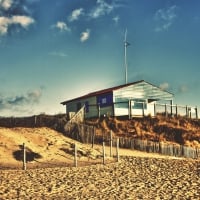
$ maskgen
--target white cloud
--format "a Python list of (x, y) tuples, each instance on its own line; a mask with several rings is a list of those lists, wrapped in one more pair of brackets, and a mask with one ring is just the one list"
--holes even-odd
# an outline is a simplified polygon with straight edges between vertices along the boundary
[(73, 10), (70, 17), (69, 16), (69, 21), (73, 21), (78, 20), (80, 16), (84, 14), (84, 12), (83, 8), (81, 8)]
[(169, 88), (169, 84), (165, 82), (165, 83), (160, 84), (160, 86), (159, 87), (163, 90), (167, 90)]
[(22, 16), (11, 16), (13, 17), (8, 18), (10, 17), (0, 17), (0, 35), (6, 35), (10, 26), (13, 25), (17, 24), (24, 28), (27, 28), (30, 24), (34, 23), (34, 19), (30, 18), (32, 17)]
[(118, 17), (120, 16), (116, 16), (111, 19), (116, 23), (114, 24), (118, 24), (120, 18)]
[(54, 25), (51, 27), (56, 28), (60, 30), (61, 32), (66, 31), (70, 31), (70, 29), (65, 22), (59, 21)]
[(115, 7), (114, 4), (109, 4), (107, 3), (103, 0), (97, 0), (97, 4), (95, 8), (90, 12), (89, 16), (92, 18), (97, 18), (104, 15), (109, 14), (114, 8)]
[(7, 33), (8, 28), (9, 24), (9, 19), (5, 17), (0, 17), (0, 37), (2, 35), (6, 35)]
[(86, 31), (81, 33), (80, 41), (83, 42), (84, 42), (89, 39), (90, 35), (90, 31), (88, 28)]
[(177, 16), (176, 11), (177, 11), (177, 7), (178, 6), (174, 5), (172, 6), (167, 9), (161, 9), (157, 10), (154, 16), (154, 19), (157, 23), (157, 27), (156, 25), (155, 31), (158, 32), (168, 30), (170, 26), (174, 23), (174, 21)]
[(11, 0), (0, 0), (0, 8), (5, 9), (3, 10), (8, 10), (12, 5), (13, 1)]
[(31, 18), (26, 16), (13, 16), (11, 19), (12, 24), (20, 24), (23, 28), (27, 28), (30, 24), (34, 23), (34, 19)]

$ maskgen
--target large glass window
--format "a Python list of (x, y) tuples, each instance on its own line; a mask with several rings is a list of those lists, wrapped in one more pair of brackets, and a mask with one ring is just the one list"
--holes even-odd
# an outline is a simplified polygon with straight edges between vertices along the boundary
[(147, 110), (147, 105), (146, 101), (142, 100), (134, 100), (132, 103), (132, 108), (135, 109), (143, 109), (143, 105), (145, 110), (146, 108)]

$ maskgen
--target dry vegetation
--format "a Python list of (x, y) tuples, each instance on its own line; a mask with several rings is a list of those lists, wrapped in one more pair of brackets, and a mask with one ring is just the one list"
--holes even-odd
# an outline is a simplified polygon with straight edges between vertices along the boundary
[(85, 122), (88, 124), (96, 126), (96, 130), (97, 134), (102, 134), (102, 132), (107, 132), (111, 129), (116, 136), (128, 137), (151, 140), (152, 141), (161, 141), (165, 142), (176, 143), (187, 146), (196, 147), (200, 148), (200, 120), (192, 119), (180, 118), (182, 117), (176, 118), (168, 118), (161, 116), (154, 118), (148, 117), (140, 118), (136, 118), (129, 120), (124, 119), (108, 118), (103, 119), (99, 120), (96, 119)]
[[(63, 127), (66, 122), (65, 115), (49, 116), (42, 115), (37, 117), (37, 124), (34, 117), (22, 118), (10, 118), (0, 119), (0, 168), (22, 168), (22, 144), (25, 143), (27, 148), (27, 160), (29, 164), (29, 168), (33, 168), (39, 166), (43, 167), (66, 166), (73, 165), (73, 146), (75, 141), (64, 136), (61, 132), (63, 132)], [(86, 120), (85, 123), (96, 127), (96, 134), (108, 133), (111, 129), (116, 136), (137, 138), (141, 139), (145, 139), (153, 141), (160, 141), (183, 144), (183, 145), (195, 147), (200, 147), (200, 121), (196, 120), (180, 118), (166, 118), (161, 116), (156, 118), (147, 117), (143, 118), (136, 118), (129, 120), (125, 119), (107, 118)], [(95, 149), (91, 149), (91, 145), (85, 145), (77, 142), (79, 149), (78, 153), (80, 164), (85, 165), (88, 161), (88, 157), (90, 163), (101, 162), (100, 160), (95, 159), (101, 157), (102, 150), (101, 147)]]

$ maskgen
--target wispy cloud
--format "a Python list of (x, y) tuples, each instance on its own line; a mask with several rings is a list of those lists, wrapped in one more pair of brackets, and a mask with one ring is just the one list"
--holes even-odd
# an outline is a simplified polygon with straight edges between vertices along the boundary
[(80, 41), (83, 42), (87, 41), (89, 39), (90, 35), (90, 29), (85, 29), (87, 30), (81, 33)]
[(115, 6), (115, 4), (109, 4), (104, 0), (97, 0), (97, 4), (92, 10), (89, 15), (92, 18), (97, 18), (104, 15), (109, 14), (112, 10), (113, 12), (113, 10)]
[(155, 30), (157, 32), (159, 32), (164, 31), (169, 29), (169, 27), (171, 27), (174, 22), (174, 21), (177, 16), (177, 6), (175, 5), (172, 6), (166, 9), (161, 9), (157, 10), (154, 16), (154, 20), (155, 20), (157, 24)]
[(73, 10), (70, 16), (69, 17), (69, 21), (71, 22), (79, 19), (80, 16), (84, 14), (84, 9), (82, 8), (77, 9)]
[(178, 92), (179, 94), (182, 93), (180, 94), (188, 92), (189, 88), (188, 90), (188, 86), (183, 84), (184, 85), (180, 85), (178, 88)]
[(67, 32), (71, 31), (71, 30), (65, 22), (59, 21), (54, 25), (52, 25), (52, 28), (55, 28), (62, 32), (67, 31)]
[(114, 24), (118, 24), (120, 18), (118, 17), (120, 16), (116, 16), (111, 19), (116, 23)]
[(14, 109), (16, 107), (22, 107), (28, 105), (38, 104), (42, 95), (42, 91), (39, 89), (38, 89), (28, 92), (24, 95), (18, 95), (10, 97), (6, 97), (4, 98), (1, 94), (0, 97), (0, 110), (9, 109)]
[(163, 90), (165, 90), (169, 89), (169, 83), (165, 82), (161, 84), (160, 85), (159, 87)]
[(53, 56), (62, 57), (67, 57), (68, 55), (62, 52), (56, 51), (52, 51), (54, 52), (49, 52), (49, 55)]

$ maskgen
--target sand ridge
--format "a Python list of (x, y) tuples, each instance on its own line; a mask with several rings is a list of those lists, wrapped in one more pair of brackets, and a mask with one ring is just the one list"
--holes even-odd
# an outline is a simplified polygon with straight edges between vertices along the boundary
[(99, 156), (100, 156), (101, 152), (97, 149), (92, 149), (90, 145), (85, 145), (77, 141), (71, 139), (54, 130), (45, 127), (41, 128), (4, 128), (0, 127), (0, 168), (18, 168), (18, 169), (22, 168), (22, 160), (16, 159), (13, 153), (21, 150), (23, 143), (25, 143), (26, 149), (39, 155), (39, 156), (32, 161), (27, 163), (27, 167), (32, 167), (35, 165), (40, 166), (50, 166), (54, 164), (56, 166), (63, 165), (63, 163), (72, 163), (74, 158), (73, 154), (74, 149), (73, 145), (76, 143), (78, 147), (78, 153), (79, 161), (84, 161), (88, 160), (88, 155), (90, 159), (94, 159)]

